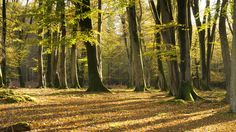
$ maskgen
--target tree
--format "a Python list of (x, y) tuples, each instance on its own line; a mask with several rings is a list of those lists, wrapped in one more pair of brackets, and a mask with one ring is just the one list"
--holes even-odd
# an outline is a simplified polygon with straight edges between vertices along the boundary
[(130, 0), (129, 3), (129, 7), (127, 7), (128, 21), (129, 25), (130, 43), (132, 48), (130, 49), (132, 50), (133, 70), (134, 81), (135, 91), (145, 91), (146, 83), (144, 77), (143, 62), (142, 57), (141, 46), (138, 34), (137, 26), (136, 13), (136, 9), (135, 2), (134, 0)]
[[(206, 24), (206, 15), (205, 15), (204, 16), (202, 21), (201, 23), (200, 17), (199, 0), (193, 0), (192, 5), (192, 9), (194, 16), (195, 20), (198, 30), (198, 34), (200, 49), (200, 54), (201, 70), (201, 85), (202, 89), (208, 89), (207, 78), (206, 60), (206, 50), (204, 49), (206, 49), (205, 45), (206, 47), (205, 40), (206, 30), (202, 29), (202, 25)], [(209, 2), (207, 2), (206, 5), (204, 14), (205, 14), (206, 14), (207, 10), (209, 6)]]
[[(177, 59), (177, 55), (175, 47), (176, 44), (175, 39), (175, 34), (173, 26), (169, 26), (171, 27), (168, 27), (164, 30), (161, 31), (162, 40), (165, 45), (166, 43), (166, 49), (169, 51), (174, 52), (169, 56), (168, 60), (169, 59), (167, 63), (168, 67), (169, 78), (170, 82), (170, 91), (172, 95), (176, 96), (178, 95), (178, 91), (180, 84), (180, 80), (178, 66)], [(166, 25), (168, 24), (173, 25), (173, 18), (171, 5), (171, 1), (169, 0), (159, 0), (158, 3), (159, 5), (160, 3), (160, 9), (161, 23), (162, 25)]]
[[(44, 76), (44, 68), (43, 63), (44, 65), (43, 60), (43, 47), (42, 43), (40, 44), (38, 44), (38, 87), (41, 88), (45, 88), (46, 86), (46, 84)], [(38, 39), (41, 40), (42, 40), (42, 35), (41, 35), (43, 31), (42, 27), (40, 27), (40, 29), (38, 31), (38, 36), (39, 34)], [(39, 0), (39, 7), (38, 7), (39, 9), (42, 8), (42, 0)], [(39, 23), (38, 23), (39, 25), (41, 24)]]
[[(157, 60), (158, 70), (160, 74), (160, 81), (159, 81), (162, 85), (161, 84), (161, 88), (163, 91), (167, 91), (168, 85), (167, 87), (167, 82), (166, 77), (164, 72), (163, 63), (161, 59), (161, 58), (160, 54), (157, 54)], [(155, 7), (155, 4), (153, 0), (149, 0), (149, 2), (153, 15), (153, 16), (155, 23), (157, 26), (161, 24), (159, 17), (160, 15), (160, 5), (158, 4), (157, 3)], [(161, 50), (161, 34), (158, 32), (157, 32), (153, 35), (155, 35), (156, 47), (157, 51), (160, 52)]]
[(59, 72), (60, 80), (60, 88), (68, 88), (67, 79), (66, 62), (66, 33), (65, 16), (65, 1), (63, 0), (58, 0), (58, 4), (60, 11), (60, 24), (61, 40), (61, 45), (60, 62), (60, 74)]
[[(232, 49), (232, 57), (231, 61), (232, 59), (231, 66), (231, 76), (230, 91), (230, 108), (232, 112), (236, 113), (236, 80), (235, 82), (236, 78), (236, 66), (235, 68), (236, 62), (236, 4), (234, 4), (233, 9), (234, 9), (233, 12), (234, 10), (233, 18), (234, 22), (233, 23), (233, 34)], [(236, 3), (236, 0), (234, 0), (234, 3)]]
[[(219, 16), (220, 6), (219, 8), (220, 2), (220, 0), (217, 0), (215, 13), (212, 19), (211, 16), (211, 12), (208, 13), (208, 23), (213, 23), (211, 27), (210, 25), (207, 29), (207, 60), (206, 67), (207, 73), (206, 71), (207, 75), (207, 85), (209, 85), (211, 76), (210, 75), (211, 70), (210, 68), (212, 56), (214, 49), (213, 51), (214, 45), (215, 37), (217, 22)], [(210, 2), (209, 0), (206, 2)]]
[(6, 39), (7, 29), (6, 14), (6, 1), (4, 0), (2, 0), (2, 56), (1, 65), (2, 79), (3, 83), (2, 81), (1, 85), (4, 84), (2, 85), (7, 86), (7, 65), (6, 50)]
[(128, 60), (129, 67), (128, 68), (128, 72), (129, 76), (128, 78), (128, 82), (127, 86), (130, 88), (133, 87), (133, 81), (134, 83), (133, 78), (133, 73), (132, 69), (133, 71), (132, 64), (131, 49), (130, 51), (131, 47), (128, 43), (128, 39), (127, 36), (128, 38), (127, 28), (126, 19), (124, 14), (123, 14), (121, 15), (120, 15), (122, 27), (123, 34), (122, 37), (124, 41), (126, 52)]
[(191, 19), (188, 14), (190, 13), (189, 10), (190, 6), (189, 2), (191, 1), (189, 0), (178, 0), (178, 22), (179, 26), (178, 30), (178, 34), (180, 49), (180, 74), (181, 78), (180, 87), (178, 90), (178, 95), (175, 97), (186, 100), (193, 101), (197, 98), (196, 94), (193, 90), (193, 88), (191, 82), (191, 68), (190, 47), (190, 43), (191, 43), (189, 31), (189, 20)]
[(102, 65), (102, 58), (101, 43), (101, 39), (102, 23), (102, 12), (101, 14), (102, 8), (102, 0), (98, 0), (98, 32), (97, 39), (98, 43), (97, 48), (98, 64), (99, 74), (102, 80), (103, 80)]
[[(88, 40), (85, 40), (84, 43), (86, 47), (87, 53), (88, 65), (88, 69), (89, 85), (87, 91), (90, 92), (109, 92), (109, 91), (103, 84), (100, 76), (99, 73), (97, 65), (98, 65), (97, 54), (97, 49), (96, 44)], [(90, 5), (90, 0), (84, 0), (80, 1), (82, 2), (81, 4), (78, 2), (75, 4), (77, 9), (81, 11), (81, 14), (87, 15), (84, 18), (79, 20), (80, 29), (82, 33), (83, 34), (89, 37), (93, 37), (91, 36), (92, 32), (92, 21), (89, 15), (87, 14), (91, 12)]]
[(231, 58), (230, 54), (227, 34), (226, 21), (226, 16), (227, 4), (228, 0), (223, 0), (221, 6), (220, 16), (219, 21), (219, 29), (221, 45), (221, 52), (223, 60), (225, 74), (226, 82), (226, 88), (227, 92), (226, 97), (226, 101), (229, 102), (230, 84), (230, 78), (231, 70), (230, 72), (231, 66)]
[[(71, 51), (71, 87), (74, 88), (80, 88), (80, 86), (78, 77), (77, 62), (78, 64), (77, 57), (78, 57), (77, 52), (77, 42), (76, 42), (72, 44)], [(75, 24), (73, 26), (73, 36), (76, 37), (76, 34), (78, 30), (76, 29), (78, 29), (78, 25), (77, 21), (79, 20), (75, 19)], [(76, 19), (78, 14), (79, 16), (79, 12), (76, 8), (75, 13)]]
[(52, 12), (53, 2), (54, 1), (47, 0), (44, 3), (45, 13), (44, 17), (45, 15), (46, 19), (45, 22), (44, 22), (46, 26), (44, 27), (46, 27), (44, 32), (45, 32), (44, 35), (44, 39), (46, 40), (47, 50), (48, 50), (47, 55), (47, 59), (46, 76), (46, 81), (47, 87), (53, 87), (53, 84), (52, 65), (53, 67), (52, 62), (53, 62), (52, 57), (52, 43), (51, 39), (52, 41), (51, 34), (51, 23), (50, 19), (51, 19), (50, 17)]

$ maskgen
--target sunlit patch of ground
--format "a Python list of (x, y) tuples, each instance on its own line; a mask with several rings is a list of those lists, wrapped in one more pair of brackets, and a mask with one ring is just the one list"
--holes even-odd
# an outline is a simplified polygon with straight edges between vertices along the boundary
[(90, 94), (84, 93), (84, 90), (68, 89), (70, 90), (42, 89), (16, 89), (17, 92), (26, 93), (36, 98), (38, 101), (31, 103), (9, 104), (0, 104), (0, 127), (6, 126), (18, 122), (28, 122), (32, 124), (34, 131), (159, 131), (171, 131), (175, 132), (182, 131), (192, 131), (196, 132), (203, 131), (236, 131), (236, 115), (228, 113), (228, 106), (220, 101), (224, 98), (225, 91), (219, 89), (205, 92), (197, 92), (203, 97), (210, 101), (199, 101), (195, 103), (179, 104), (162, 103), (169, 100), (173, 97), (167, 97), (166, 93), (154, 90), (144, 93), (136, 93), (129, 89), (112, 89), (112, 94), (107, 93), (105, 94)]

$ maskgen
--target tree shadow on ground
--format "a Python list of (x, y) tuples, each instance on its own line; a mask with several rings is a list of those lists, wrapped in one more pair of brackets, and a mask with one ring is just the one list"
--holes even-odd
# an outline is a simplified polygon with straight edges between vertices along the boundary
[[(216, 124), (217, 123), (231, 121), (236, 118), (224, 118), (218, 121), (216, 120), (221, 118), (219, 113), (200, 119), (172, 125), (155, 128), (156, 125), (165, 124), (178, 120), (184, 120), (198, 115), (199, 114), (191, 115), (193, 113), (201, 113), (203, 111), (208, 111), (212, 109), (218, 109), (227, 105), (219, 102), (210, 103), (208, 102), (196, 102), (195, 104), (173, 105), (159, 103), (164, 99), (168, 100), (169, 98), (162, 93), (155, 94), (145, 98), (139, 97), (135, 97), (135, 93), (134, 96), (125, 98), (121, 96), (116, 96), (116, 94), (111, 94), (108, 98), (92, 99), (82, 98), (76, 98), (72, 100), (66, 96), (67, 101), (65, 102), (41, 105), (35, 105), (4, 108), (0, 109), (0, 114), (4, 115), (0, 120), (0, 125), (6, 123), (12, 123), (24, 121), (25, 122), (30, 122), (34, 125), (45, 121), (49, 122), (49, 124), (33, 127), (36, 131), (63, 131), (76, 129), (81, 130), (94, 131), (92, 130), (109, 131), (117, 131), (130, 130), (134, 129), (138, 131), (148, 127), (153, 127), (155, 131), (180, 130), (191, 130), (206, 125)], [(68, 90), (67, 94), (76, 94), (74, 91), (70, 92)], [(108, 126), (113, 124), (120, 124), (116, 127)], [(170, 117), (162, 116), (162, 114), (173, 115)], [(57, 95), (49, 95), (52, 96), (56, 96), (61, 97)], [(57, 120), (60, 122), (53, 122)], [(61, 120), (63, 119), (69, 119), (67, 120)], [(207, 122), (208, 119), (211, 122)], [(199, 122), (204, 122), (203, 124)]]

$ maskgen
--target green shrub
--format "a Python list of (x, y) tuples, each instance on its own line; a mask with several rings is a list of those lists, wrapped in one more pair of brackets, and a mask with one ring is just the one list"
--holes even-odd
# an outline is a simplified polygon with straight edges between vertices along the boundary
[(0, 90), (0, 102), (5, 103), (12, 103), (27, 102), (33, 102), (36, 100), (30, 96), (25, 94), (21, 94), (17, 93), (12, 90)]
[(5, 97), (16, 95), (16, 92), (15, 94), (13, 90), (0, 90), (0, 98), (7, 98)]

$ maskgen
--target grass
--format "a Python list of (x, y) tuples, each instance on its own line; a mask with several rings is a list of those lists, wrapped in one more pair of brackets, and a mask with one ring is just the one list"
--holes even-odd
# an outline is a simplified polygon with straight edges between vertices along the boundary
[(138, 93), (134, 92), (130, 89), (112, 89), (112, 94), (106, 93), (102, 94), (84, 93), (85, 90), (71, 89), (62, 90), (50, 89), (17, 89), (13, 92), (25, 93), (36, 98), (36, 102), (28, 102), (13, 104), (0, 104), (0, 126), (3, 127), (20, 122), (29, 122), (34, 131), (156, 131), (161, 132), (172, 131), (176, 132), (189, 131), (232, 131), (236, 130), (236, 115), (234, 114), (228, 113), (228, 105), (219, 101), (224, 98), (225, 92), (220, 89), (204, 92), (197, 91), (200, 95), (208, 100), (212, 100), (211, 102), (207, 101), (201, 101), (194, 103), (188, 103), (181, 100), (174, 100), (165, 93), (155, 90), (144, 93)]

